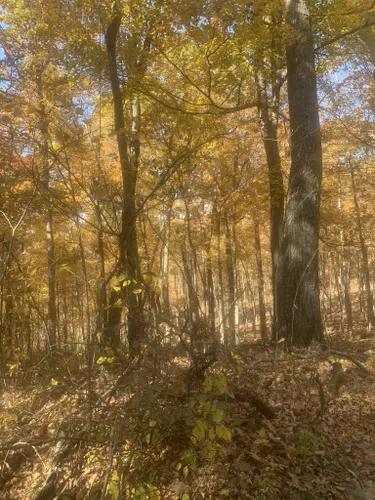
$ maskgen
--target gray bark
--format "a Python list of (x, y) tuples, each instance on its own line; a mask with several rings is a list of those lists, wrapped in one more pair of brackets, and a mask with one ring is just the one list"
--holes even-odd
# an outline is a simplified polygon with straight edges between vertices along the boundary
[(320, 199), (322, 172), (322, 154), (313, 42), (310, 23), (309, 0), (287, 0), (286, 5), (287, 14), (286, 19), (289, 26), (294, 30), (294, 40), (287, 48), (288, 91), (291, 132), (291, 164), (283, 246), (281, 284), (283, 292), (282, 299), (282, 329), (281, 334), (287, 338), (290, 344), (309, 345), (314, 339), (323, 340), (323, 329), (320, 306), (318, 267), (318, 248), (320, 213)]

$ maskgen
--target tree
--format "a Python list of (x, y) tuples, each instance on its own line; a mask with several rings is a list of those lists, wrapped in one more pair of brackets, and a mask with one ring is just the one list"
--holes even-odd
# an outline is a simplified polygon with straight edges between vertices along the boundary
[[(106, 44), (108, 60), (109, 75), (113, 97), (115, 130), (116, 134), (122, 175), (123, 199), (121, 230), (119, 237), (119, 268), (121, 273), (125, 273), (125, 279), (130, 280), (130, 284), (126, 288), (126, 302), (128, 309), (128, 339), (130, 351), (135, 354), (139, 352), (140, 346), (142, 322), (141, 317), (142, 313), (138, 293), (134, 293), (140, 285), (140, 274), (136, 224), (136, 217), (135, 194), (137, 175), (137, 160), (133, 157), (138, 153), (132, 148), (132, 159), (128, 153), (128, 140), (126, 131), (123, 100), (118, 73), (118, 66), (116, 52), (116, 47), (122, 16), (120, 6), (116, 4), (114, 10), (113, 17), (108, 26), (106, 33)], [(111, 336), (113, 345), (117, 345), (120, 341), (121, 305), (116, 304), (119, 295), (112, 291), (112, 296), (111, 309), (108, 328), (112, 331)], [(133, 103), (136, 112), (139, 116), (139, 101)]]
[(282, 271), (279, 278), (283, 288), (282, 321), (279, 335), (286, 336), (291, 344), (309, 345), (314, 339), (321, 341), (323, 337), (323, 330), (320, 307), (318, 257), (321, 183), (322, 179), (322, 154), (314, 50), (311, 28), (309, 0), (287, 0), (286, 9), (286, 20), (292, 31), (293, 40), (287, 47), (288, 95), (290, 119), (291, 168), (290, 172), (285, 223), (285, 232), (282, 251)]

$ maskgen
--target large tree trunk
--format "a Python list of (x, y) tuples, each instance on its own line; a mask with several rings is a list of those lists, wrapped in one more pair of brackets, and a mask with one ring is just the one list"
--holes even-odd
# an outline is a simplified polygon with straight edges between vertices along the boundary
[[(136, 135), (134, 127), (139, 127), (138, 119), (140, 119), (139, 102), (132, 102), (133, 121), (131, 143), (131, 159), (128, 154), (128, 140), (125, 129), (125, 123), (122, 94), (119, 80), (116, 53), (116, 43), (121, 22), (121, 13), (116, 13), (107, 30), (106, 37), (106, 43), (110, 80), (114, 105), (114, 114), (115, 126), (122, 176), (123, 199), (121, 231), (119, 238), (119, 246), (120, 254), (119, 261), (120, 272), (126, 275), (127, 279), (132, 280), (131, 284), (125, 288), (125, 296), (128, 309), (128, 336), (129, 348), (132, 354), (137, 354), (140, 348), (141, 332), (141, 311), (138, 294), (134, 293), (139, 286), (140, 276), (136, 226), (136, 216), (135, 191), (137, 174), (136, 167), (138, 163), (139, 147), (139, 139)], [(119, 296), (112, 292), (111, 299), (112, 311), (109, 316), (109, 330), (114, 332), (114, 339), (119, 339), (119, 334), (121, 319), (121, 308), (116, 306)]]
[(282, 335), (286, 336), (289, 343), (307, 346), (315, 339), (323, 341), (323, 329), (320, 306), (318, 267), (318, 255), (321, 181), (322, 175), (322, 154), (314, 54), (310, 22), (309, 0), (287, 0), (287, 22), (294, 32), (294, 40), (287, 49), (288, 91), (291, 133), (291, 164), (283, 246), (281, 284), (283, 292), (282, 323)]

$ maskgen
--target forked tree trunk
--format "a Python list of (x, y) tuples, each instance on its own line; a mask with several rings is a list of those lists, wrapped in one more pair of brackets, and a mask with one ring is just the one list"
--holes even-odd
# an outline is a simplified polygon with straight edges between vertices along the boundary
[(121, 13), (116, 11), (114, 17), (109, 25), (106, 34), (106, 44), (111, 87), (114, 106), (114, 114), (115, 128), (122, 175), (122, 185), (123, 199), (121, 229), (119, 237), (119, 261), (120, 273), (125, 274), (126, 278), (131, 281), (130, 285), (125, 287), (125, 292), (120, 294), (112, 289), (111, 296), (111, 307), (109, 316), (108, 333), (114, 339), (114, 343), (118, 342), (120, 329), (122, 308), (116, 305), (121, 297), (125, 296), (126, 304), (128, 309), (127, 318), (127, 327), (129, 349), (132, 354), (137, 354), (140, 349), (142, 323), (140, 302), (138, 293), (134, 293), (139, 286), (140, 278), (139, 259), (137, 242), (135, 192), (137, 175), (136, 167), (138, 163), (139, 149), (139, 138), (138, 134), (140, 122), (139, 100), (132, 100), (132, 121), (131, 154), (130, 159), (128, 152), (128, 139), (125, 128), (125, 121), (122, 95), (118, 73), (116, 50), (116, 44), (121, 22)]

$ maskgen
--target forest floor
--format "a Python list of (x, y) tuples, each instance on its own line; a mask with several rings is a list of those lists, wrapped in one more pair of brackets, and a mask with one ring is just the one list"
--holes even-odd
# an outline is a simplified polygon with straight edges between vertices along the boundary
[[(150, 351), (142, 361), (124, 359), (122, 363), (103, 364), (94, 368), (91, 404), (87, 404), (87, 373), (79, 358), (62, 356), (52, 375), (46, 359), (21, 373), (15, 372), (0, 400), (0, 498), (9, 500), (58, 498), (62, 500), (105, 499), (292, 499), (342, 499), (365, 500), (375, 499), (375, 340), (357, 337), (349, 341), (330, 337), (328, 351), (313, 348), (286, 353), (281, 346), (263, 346), (251, 340), (232, 351), (218, 353), (218, 360), (205, 369), (205, 376), (197, 372), (193, 375), (187, 359)], [(51, 471), (57, 474), (48, 481)], [(333, 366), (338, 367), (337, 378)]]

